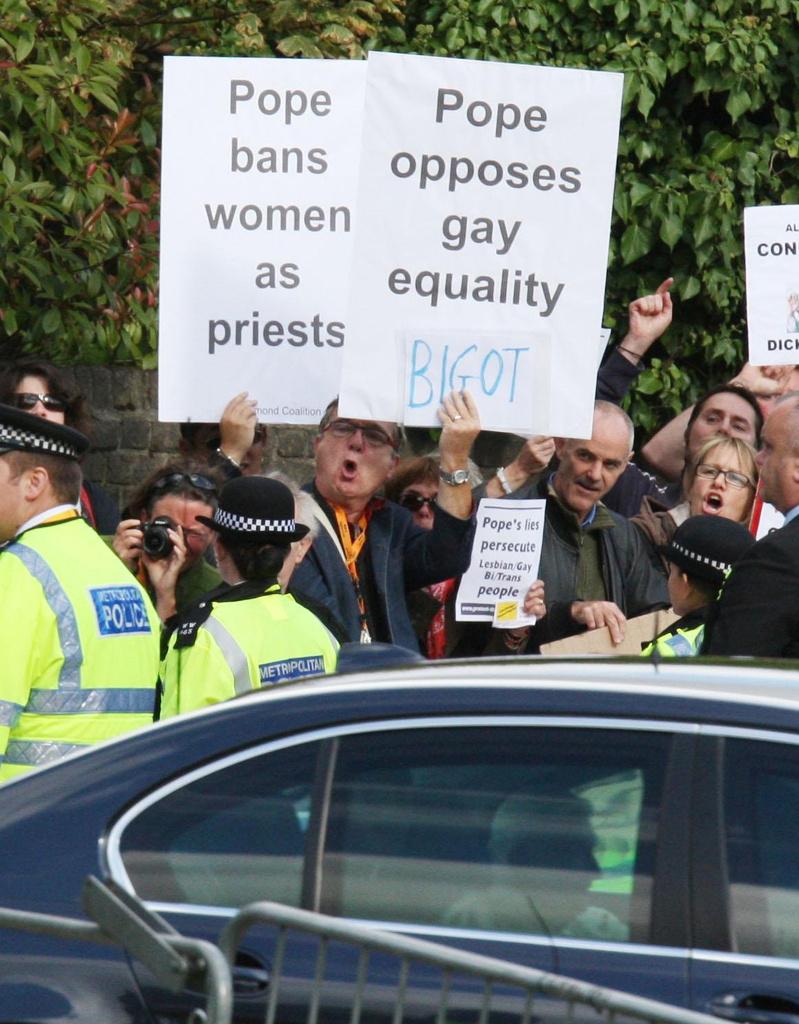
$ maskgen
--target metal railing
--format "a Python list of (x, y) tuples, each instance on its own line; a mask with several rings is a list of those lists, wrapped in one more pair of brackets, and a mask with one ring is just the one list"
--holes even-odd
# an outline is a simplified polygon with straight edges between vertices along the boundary
[[(252, 927), (270, 925), (277, 931), (265, 1010), (265, 1024), (286, 1020), (299, 1021), (298, 996), (307, 1004), (305, 1024), (318, 1024), (332, 1019), (358, 1024), (366, 1018), (400, 1024), (409, 1016), (417, 1020), (420, 1015), (439, 1024), (473, 1021), (477, 1024), (488, 1024), (501, 1014), (503, 1024), (515, 1020), (523, 1024), (544, 1020), (567, 1022), (579, 1019), (618, 1024), (624, 1018), (656, 1024), (718, 1024), (718, 1019), (697, 1012), (512, 963), (274, 903), (260, 902), (246, 906), (223, 928), (218, 945), (233, 970), (241, 940)], [(288, 937), (292, 932), (318, 939), (315, 964), (307, 963), (307, 946), (303, 946), (303, 976), (291, 979), (290, 1007), (278, 1016), (285, 969), (292, 971)], [(332, 944), (352, 947), (350, 978), (343, 977), (341, 952), (335, 957), (335, 977), (326, 978)], [(377, 982), (370, 984), (370, 962), (376, 955), (383, 959)], [(395, 971), (386, 971), (385, 957), (394, 958)], [(414, 980), (413, 969), (421, 965), (428, 969)]]
[(84, 908), (91, 921), (12, 909), (0, 908), (0, 929), (10, 929), (67, 940), (74, 940), (119, 947), (146, 965), (162, 986), (172, 992), (180, 992), (188, 988), (201, 989), (206, 995), (206, 1010), (192, 1014), (195, 1024), (230, 1024), (232, 1017), (232, 983), (230, 970), (219, 948), (211, 942), (184, 937), (161, 918), (147, 909), (141, 902), (117, 887), (111, 887), (90, 876), (85, 882), (82, 895)]
[[(90, 877), (84, 885), (83, 902), (90, 921), (0, 908), (0, 929), (15, 929), (59, 938), (118, 946), (147, 966), (161, 985), (171, 992), (204, 991), (206, 1008), (191, 1011), (190, 1024), (231, 1024), (238, 952), (243, 938), (252, 928), (272, 927), (276, 932), (271, 970), (263, 985), (265, 1024), (320, 1024), (400, 1024), (409, 1019), (446, 1024), (543, 1024), (597, 1024), (622, 1024), (626, 1020), (656, 1024), (719, 1024), (716, 1017), (508, 962), (270, 902), (258, 902), (242, 908), (223, 929), (218, 944), (184, 937), (132, 895)], [(258, 1010), (249, 991), (247, 1021)], [(301, 944), (298, 956), (291, 944), (292, 938)]]

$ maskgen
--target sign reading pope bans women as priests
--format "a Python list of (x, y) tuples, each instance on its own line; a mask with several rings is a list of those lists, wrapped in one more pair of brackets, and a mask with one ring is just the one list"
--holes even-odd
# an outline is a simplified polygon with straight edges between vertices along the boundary
[(441, 396), (454, 387), (465, 387), (475, 395), (485, 428), (590, 437), (596, 366), (594, 351), (602, 317), (623, 78), (621, 74), (372, 52), (369, 57), (355, 237), (340, 406), (342, 415), (432, 425)]
[(162, 420), (217, 420), (229, 398), (246, 389), (257, 402), (261, 422), (316, 423), (337, 389), (346, 330), (346, 299), (355, 214), (355, 190), (366, 65), (357, 61), (186, 57), (166, 58), (164, 80), (159, 346), (159, 415)]

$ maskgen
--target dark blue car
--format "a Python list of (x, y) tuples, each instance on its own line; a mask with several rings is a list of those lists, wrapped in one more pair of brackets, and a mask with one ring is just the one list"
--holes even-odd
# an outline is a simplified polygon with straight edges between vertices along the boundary
[[(80, 917), (80, 887), (89, 873), (110, 879), (134, 893), (186, 935), (215, 940), (235, 909), (256, 899), (268, 899), (421, 937), (741, 1021), (793, 1024), (799, 1016), (799, 676), (788, 671), (729, 666), (514, 659), (430, 665), (296, 684), (263, 691), (131, 735), (0, 787), (0, 906)], [(116, 1022), (180, 1021), (202, 999), (168, 992), (144, 969), (115, 950), (0, 930), (0, 1024), (66, 1020)], [(262, 1015), (274, 949), (271, 935), (255, 929), (238, 952), (236, 1017), (243, 1022)], [(284, 970), (297, 979), (312, 969), (299, 943)]]

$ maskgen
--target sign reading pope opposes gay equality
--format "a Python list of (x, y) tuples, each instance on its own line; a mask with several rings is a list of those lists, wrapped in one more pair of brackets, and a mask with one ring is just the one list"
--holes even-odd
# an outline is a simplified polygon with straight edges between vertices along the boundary
[(621, 74), (380, 53), (369, 56), (354, 247), (340, 408), (343, 415), (432, 426), (441, 396), (455, 386), (474, 393), (485, 428), (590, 437), (596, 368), (594, 352), (602, 315), (623, 78)]

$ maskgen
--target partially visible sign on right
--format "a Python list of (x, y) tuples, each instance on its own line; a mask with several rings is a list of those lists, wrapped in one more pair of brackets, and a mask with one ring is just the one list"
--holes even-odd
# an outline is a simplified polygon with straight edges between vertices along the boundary
[(749, 349), (749, 362), (754, 365), (799, 364), (799, 205), (751, 207), (744, 210), (747, 314)]

